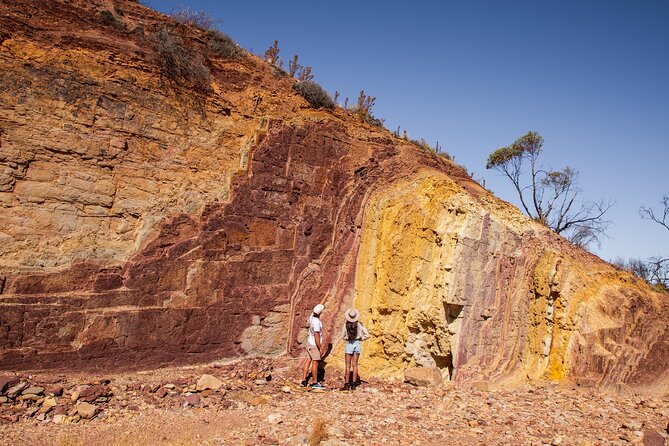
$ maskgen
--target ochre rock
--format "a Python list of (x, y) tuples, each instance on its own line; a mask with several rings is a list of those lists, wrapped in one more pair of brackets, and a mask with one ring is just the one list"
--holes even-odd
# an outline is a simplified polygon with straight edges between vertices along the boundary
[(428, 387), (440, 387), (443, 382), (443, 378), (440, 369), (436, 367), (409, 367), (404, 370), (404, 381), (415, 386)]
[[(568, 380), (585, 385), (627, 385), (666, 390), (669, 380), (669, 299), (634, 277), (573, 246), (482, 188), (456, 164), (363, 122), (344, 110), (313, 110), (292, 89), (294, 80), (279, 74), (253, 55), (227, 60), (208, 50), (206, 32), (178, 25), (132, 1), (118, 2), (114, 23), (104, 22), (95, 2), (18, 0), (0, 4), (0, 313), (0, 369), (140, 369), (246, 356), (298, 355), (303, 353), (304, 326), (311, 309), (327, 293), (323, 318), (326, 341), (335, 342), (334, 362), (342, 362), (340, 333), (344, 309), (355, 305), (373, 337), (363, 345), (362, 375), (400, 378), (408, 367), (435, 367), (455, 381), (513, 385), (528, 379)], [(172, 29), (190, 54), (200, 54), (210, 75), (210, 86), (198, 88), (165, 75), (156, 41), (160, 29)]]

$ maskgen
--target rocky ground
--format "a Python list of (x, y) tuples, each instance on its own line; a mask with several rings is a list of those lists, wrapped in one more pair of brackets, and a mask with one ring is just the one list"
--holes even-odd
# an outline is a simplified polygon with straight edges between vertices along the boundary
[(328, 391), (318, 393), (299, 389), (296, 363), (273, 364), (262, 359), (235, 363), (94, 377), (82, 374), (52, 375), (0, 375), (0, 445), (52, 444), (61, 446), (82, 445), (273, 445), (311, 444), (334, 445), (426, 445), (447, 443), (451, 445), (612, 445), (625, 444), (664, 445), (669, 437), (669, 395), (642, 396), (631, 393), (617, 394), (550, 383), (541, 383), (512, 390), (489, 390), (481, 383), (474, 389), (413, 385), (406, 383), (369, 380), (353, 391), (342, 391), (338, 374), (327, 376)]

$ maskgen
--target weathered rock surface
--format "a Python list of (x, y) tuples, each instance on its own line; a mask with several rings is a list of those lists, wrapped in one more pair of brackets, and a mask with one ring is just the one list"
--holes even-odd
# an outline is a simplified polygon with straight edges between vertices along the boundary
[(75, 368), (136, 369), (237, 357), (300, 353), (304, 322), (311, 308), (329, 291), (323, 318), (329, 339), (336, 341), (343, 308), (356, 305), (373, 336), (365, 345), (363, 373), (400, 378), (407, 367), (435, 367), (456, 382), (488, 382), (499, 386), (539, 378), (574, 381), (584, 385), (629, 385), (667, 390), (669, 378), (669, 300), (635, 278), (574, 247), (481, 188), (456, 165), (358, 120), (343, 110), (314, 111), (292, 91), (292, 79), (278, 77), (258, 58), (223, 59), (208, 49), (204, 32), (184, 27), (174, 28), (188, 51), (205, 59), (211, 82), (205, 90), (170, 80), (162, 68), (156, 40), (169, 19), (132, 1), (120, 2), (111, 24), (96, 2), (20, 1), (0, 3), (0, 277), (0, 370)]
[(443, 379), (440, 370), (436, 367), (409, 367), (404, 372), (404, 381), (415, 386), (428, 387), (438, 387), (442, 385)]
[(196, 390), (200, 391), (207, 390), (216, 390), (220, 389), (223, 384), (221, 380), (212, 375), (204, 374), (199, 379), (196, 386)]
[(81, 416), (84, 419), (90, 419), (98, 413), (98, 408), (94, 405), (86, 402), (82, 402), (76, 406), (76, 410), (77, 414)]

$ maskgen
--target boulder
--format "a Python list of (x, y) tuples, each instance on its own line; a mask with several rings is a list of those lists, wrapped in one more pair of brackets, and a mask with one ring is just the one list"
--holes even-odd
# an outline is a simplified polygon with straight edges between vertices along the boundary
[(51, 409), (57, 405), (57, 401), (55, 397), (48, 397), (44, 399), (40, 408), (40, 412), (42, 413), (46, 413), (50, 411)]
[(19, 382), (19, 383), (9, 388), (6, 392), (6, 396), (11, 399), (13, 399), (17, 397), (20, 393), (30, 385), (26, 382)]
[(44, 392), (44, 388), (43, 387), (35, 386), (30, 386), (22, 391), (22, 394), (25, 395), (31, 394), (32, 395), (39, 395), (43, 393)]
[(67, 420), (67, 416), (63, 414), (55, 414), (53, 418), (53, 423), (56, 424), (62, 424), (66, 422)]
[(165, 387), (161, 387), (154, 393), (160, 398), (164, 398), (169, 392)]
[(194, 406), (196, 407), (200, 405), (200, 399), (198, 395), (196, 394), (190, 394), (185, 397), (185, 401), (186, 405)]
[(62, 396), (63, 392), (64, 389), (62, 385), (54, 384), (56, 385), (51, 385), (46, 387), (45, 391), (47, 391), (45, 392), (54, 396)]
[(196, 388), (197, 391), (201, 391), (209, 389), (214, 391), (219, 389), (223, 384), (223, 382), (214, 376), (207, 374), (203, 374), (200, 378), (197, 383)]
[(15, 376), (0, 376), (0, 394), (1, 394), (7, 389), (13, 386), (14, 386), (20, 382), (19, 378)]
[(83, 403), (78, 404), (76, 408), (76, 413), (84, 419), (90, 419), (98, 413), (98, 409), (95, 405), (85, 402), (81, 402)]
[(666, 442), (664, 437), (659, 433), (653, 430), (647, 430), (649, 429), (643, 431), (643, 446), (665, 446)]
[(404, 381), (415, 386), (426, 387), (440, 387), (443, 383), (442, 375), (439, 369), (435, 367), (413, 367), (405, 370), (404, 375)]
[(112, 394), (110, 386), (105, 385), (92, 385), (81, 391), (79, 395), (79, 400), (85, 402), (93, 402), (101, 397), (106, 397)]

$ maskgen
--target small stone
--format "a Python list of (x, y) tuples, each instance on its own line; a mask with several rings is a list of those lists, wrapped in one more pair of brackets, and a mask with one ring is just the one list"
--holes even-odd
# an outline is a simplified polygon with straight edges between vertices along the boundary
[(81, 418), (85, 419), (89, 419), (96, 415), (99, 409), (94, 405), (86, 402), (82, 402), (76, 406), (76, 413), (81, 416)]
[(622, 427), (627, 429), (631, 431), (638, 431), (642, 428), (643, 424), (640, 422), (636, 420), (629, 420), (625, 422), (624, 422), (622, 426)]
[(257, 379), (253, 382), (257, 385), (265, 385), (267, 384), (267, 380), (265, 379)]
[(110, 396), (111, 394), (111, 388), (106, 385), (99, 384), (88, 387), (80, 392), (79, 396), (79, 400), (91, 403), (98, 399), (98, 398)]
[(190, 394), (185, 397), (185, 401), (186, 405), (195, 406), (199, 406), (200, 402), (200, 397), (196, 394)]
[(0, 396), (0, 404), (5, 403), (9, 401), (9, 398), (8, 398), (4, 396)]
[(663, 436), (656, 431), (647, 429), (643, 431), (643, 446), (665, 446), (665, 440)]
[(17, 397), (21, 392), (29, 386), (30, 385), (26, 382), (19, 382), (21, 383), (15, 385), (7, 390), (6, 395), (8, 398), (13, 399)]
[(48, 397), (44, 399), (40, 408), (40, 412), (43, 413), (48, 413), (51, 409), (57, 405), (57, 401), (55, 397)]
[(44, 413), (39, 413), (35, 418), (39, 421), (45, 421), (46, 419), (46, 414)]
[(46, 389), (46, 393), (50, 394), (54, 396), (62, 396), (63, 392), (63, 386), (59, 385), (51, 385), (53, 386), (48, 386)]
[(72, 402), (76, 402), (78, 399), (80, 395), (80, 392), (76, 390), (71, 393), (71, 397), (70, 398)]
[(170, 390), (174, 390), (176, 388), (175, 384), (165, 384), (163, 387)]
[(271, 413), (267, 418), (267, 422), (271, 424), (279, 424), (283, 422), (283, 417), (281, 413)]
[(200, 377), (197, 383), (196, 390), (201, 391), (209, 389), (215, 391), (219, 389), (223, 384), (221, 380), (212, 375), (205, 374)]
[(39, 407), (37, 406), (32, 406), (32, 407), (28, 409), (25, 413), (26, 418), (27, 417), (31, 417), (35, 415), (39, 410)]
[[(269, 403), (270, 399), (267, 395), (261, 395), (254, 398), (252, 398), (247, 402), (250, 404), (254, 406), (264, 405), (265, 404)], [(313, 391), (317, 390), (321, 390), (319, 389), (314, 389)]]
[(472, 427), (478, 427), (479, 425), (478, 421), (476, 420), (469, 420), (468, 423), (469, 426)]
[(0, 378), (0, 394), (1, 394), (6, 390), (4, 389), (10, 388), (18, 384), (20, 381), (19, 377), (13, 376), (3, 376), (1, 377)]
[(291, 393), (291, 388), (288, 386), (283, 386), (282, 389), (281, 389), (283, 393)]
[(45, 388), (36, 386), (30, 386), (22, 391), (22, 395), (29, 395), (27, 394), (35, 395), (39, 395), (43, 393)]
[(52, 420), (54, 424), (64, 424), (67, 420), (67, 416), (63, 414), (56, 414), (55, 416), (54, 414), (53, 420)]
[(415, 386), (424, 387), (439, 387), (442, 385), (443, 381), (440, 370), (435, 367), (412, 367), (405, 370), (404, 375), (404, 381)]
[(160, 398), (164, 398), (169, 392), (165, 387), (161, 387), (154, 393)]
[(563, 445), (563, 441), (562, 438), (563, 437), (557, 436), (553, 438), (551, 442), (551, 446), (561, 446)]
[(232, 407), (233, 406), (233, 402), (229, 400), (222, 400), (220, 403), (220, 407), (224, 409), (228, 409)]

